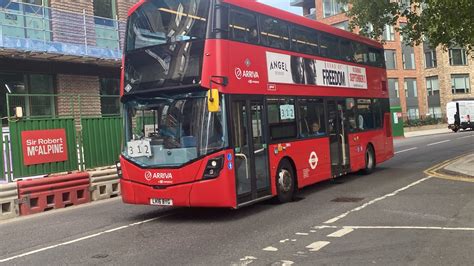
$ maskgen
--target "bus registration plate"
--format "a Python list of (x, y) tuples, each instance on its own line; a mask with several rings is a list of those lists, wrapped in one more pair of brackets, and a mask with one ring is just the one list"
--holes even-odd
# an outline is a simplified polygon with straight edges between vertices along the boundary
[(150, 199), (150, 203), (151, 205), (164, 206), (173, 206), (173, 200), (171, 199), (154, 198), (153, 198)]

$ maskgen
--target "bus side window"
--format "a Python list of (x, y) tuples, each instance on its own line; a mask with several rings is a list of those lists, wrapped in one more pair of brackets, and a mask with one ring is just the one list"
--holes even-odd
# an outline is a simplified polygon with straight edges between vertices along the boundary
[(245, 12), (235, 10), (231, 10), (230, 17), (230, 24), (231, 38), (234, 40), (254, 44), (258, 44), (258, 35), (256, 15)]
[(260, 16), (260, 21), (261, 31), (260, 33), (261, 37), (261, 41), (263, 45), (269, 46), (274, 48), (288, 50), (290, 47), (289, 30), (288, 23), (280, 20), (269, 17), (264, 16)]
[(322, 99), (299, 99), (299, 105), (300, 113), (299, 111), (300, 119), (300, 136), (304, 138), (307, 137), (323, 136), (326, 135), (324, 108), (324, 104)]
[(340, 41), (340, 51), (341, 59), (351, 62), (355, 62), (355, 55), (353, 47), (353, 43), (350, 40), (342, 39)]
[(319, 55), (318, 33), (316, 31), (300, 26), (292, 25), (290, 29), (291, 29), (292, 43), (292, 50), (296, 52), (308, 54), (313, 55)]
[(320, 52), (321, 56), (322, 56), (335, 59), (340, 59), (339, 50), (339, 46), (338, 39), (335, 37), (328, 34), (321, 34), (320, 41)]
[(355, 60), (357, 63), (361, 63), (364, 64), (368, 63), (368, 48), (366, 45), (359, 43), (355, 43), (354, 51), (355, 55)]

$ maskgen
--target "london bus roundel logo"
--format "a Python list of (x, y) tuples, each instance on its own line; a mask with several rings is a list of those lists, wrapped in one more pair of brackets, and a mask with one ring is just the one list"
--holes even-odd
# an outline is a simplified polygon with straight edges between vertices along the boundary
[(314, 170), (317, 166), (318, 162), (318, 158), (316, 152), (312, 151), (314, 152), (311, 152), (309, 159), (309, 163), (311, 168), (312, 169)]
[(235, 70), (235, 75), (238, 80), (242, 79), (243, 72), (242, 71), (240, 68), (236, 67)]

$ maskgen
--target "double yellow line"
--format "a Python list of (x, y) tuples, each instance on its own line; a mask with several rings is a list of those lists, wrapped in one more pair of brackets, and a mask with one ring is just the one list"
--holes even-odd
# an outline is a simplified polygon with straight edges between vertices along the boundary
[(445, 161), (434, 166), (424, 171), (425, 174), (438, 178), (457, 181), (469, 182), (474, 183), (474, 178), (468, 178), (461, 176), (455, 175), (451, 175), (440, 173), (438, 171), (457, 160), (467, 155), (471, 154), (472, 153), (467, 153)]

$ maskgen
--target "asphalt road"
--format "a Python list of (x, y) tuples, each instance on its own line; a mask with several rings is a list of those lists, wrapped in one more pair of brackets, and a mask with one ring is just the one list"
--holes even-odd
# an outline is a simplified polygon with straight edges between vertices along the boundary
[(301, 190), (297, 201), (282, 205), (268, 201), (237, 210), (217, 209), (171, 209), (148, 206), (134, 206), (122, 204), (119, 198), (12, 220), (0, 223), (0, 264), (19, 265), (107, 264), (112, 265), (243, 265), (247, 264), (258, 265), (366, 265), (370, 264), (397, 265), (471, 265), (474, 260), (474, 183), (428, 177), (423, 171), (434, 165), (474, 150), (474, 132), (460, 132), (395, 140), (396, 154), (394, 158), (378, 167), (372, 175), (366, 176), (354, 174), (339, 178), (336, 182), (326, 181)]

